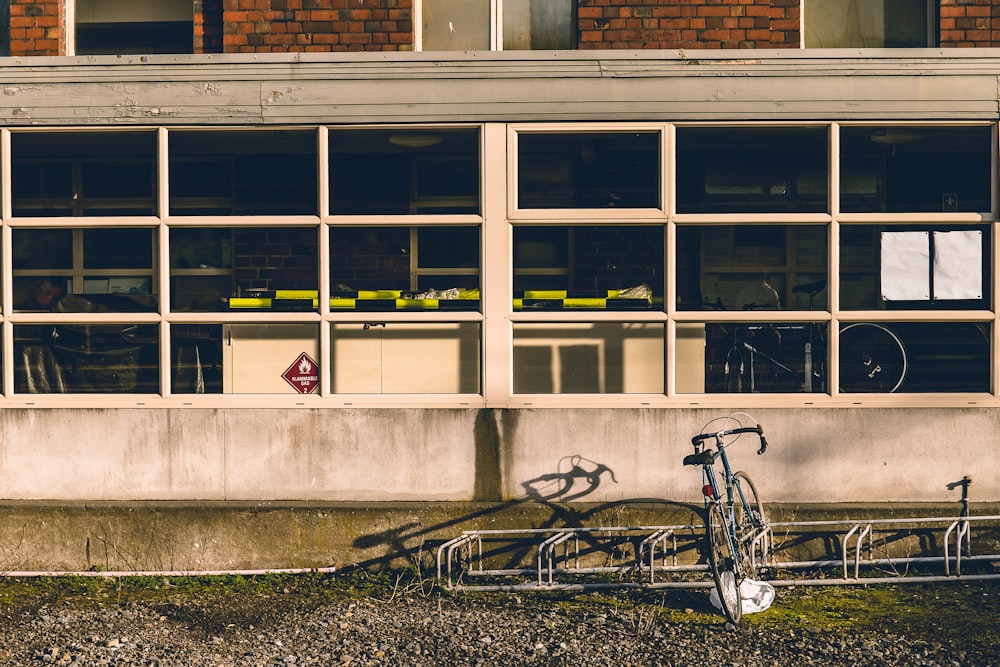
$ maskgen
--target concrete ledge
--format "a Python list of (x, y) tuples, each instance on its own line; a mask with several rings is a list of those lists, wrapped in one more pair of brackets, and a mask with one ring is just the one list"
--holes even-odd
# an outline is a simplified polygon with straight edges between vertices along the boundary
[[(561, 504), (518, 501), (495, 503), (391, 503), (357, 504), (196, 502), (63, 503), (9, 502), (0, 505), (0, 573), (14, 571), (157, 571), (244, 570), (292, 568), (400, 567), (419, 561), (431, 565), (437, 545), (470, 529), (678, 525), (700, 523), (699, 506), (653, 499), (598, 503)], [(767, 508), (773, 522), (957, 516), (959, 503), (944, 504), (776, 505)], [(784, 535), (789, 544), (794, 540), (800, 556), (829, 550), (836, 540)], [(972, 505), (972, 515), (1000, 515), (1000, 504)], [(934, 537), (923, 537), (918, 548), (941, 547)]]

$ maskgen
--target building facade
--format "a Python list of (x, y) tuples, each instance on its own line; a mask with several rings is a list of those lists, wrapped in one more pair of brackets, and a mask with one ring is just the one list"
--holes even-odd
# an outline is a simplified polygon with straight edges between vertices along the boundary
[[(764, 424), (773, 446), (764, 457), (740, 454), (767, 500), (782, 503), (948, 502), (957, 499), (946, 485), (969, 474), (975, 499), (1000, 503), (997, 269), (998, 161), (1000, 2), (953, 0), (529, 1), (377, 0), (11, 1), (0, 105), (0, 497), (16, 502), (483, 502), (539, 498), (615, 503), (638, 499), (696, 502), (700, 483), (681, 463), (693, 435), (713, 418), (746, 411)], [(592, 475), (584, 495), (539, 492), (537, 484)]]

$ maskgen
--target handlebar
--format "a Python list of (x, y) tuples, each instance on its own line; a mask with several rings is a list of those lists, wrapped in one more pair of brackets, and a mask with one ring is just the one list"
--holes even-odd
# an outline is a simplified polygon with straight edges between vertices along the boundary
[(704, 433), (697, 435), (692, 438), (692, 443), (697, 449), (705, 440), (714, 439), (721, 445), (722, 438), (729, 435), (736, 435), (746, 433), (754, 433), (759, 437), (760, 443), (760, 447), (756, 454), (761, 455), (767, 450), (767, 442), (760, 423), (753, 427), (743, 427), (711, 433)]

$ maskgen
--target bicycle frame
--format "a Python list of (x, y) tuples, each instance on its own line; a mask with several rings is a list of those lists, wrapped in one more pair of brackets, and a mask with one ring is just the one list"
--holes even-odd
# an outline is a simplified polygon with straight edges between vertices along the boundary
[[(751, 427), (742, 427), (724, 430), (713, 433), (700, 434), (691, 439), (696, 451), (684, 459), (687, 465), (696, 464), (702, 466), (703, 496), (706, 511), (713, 505), (718, 504), (725, 520), (725, 533), (733, 554), (740, 554), (741, 540), (755, 541), (759, 532), (766, 528), (760, 517), (751, 514), (751, 522), (754, 527), (754, 534), (743, 536), (738, 534), (739, 527), (735, 513), (737, 499), (742, 507), (750, 507), (750, 502), (741, 485), (734, 482), (736, 475), (733, 471), (726, 452), (728, 445), (724, 443), (727, 436), (748, 433), (756, 434), (760, 440), (760, 448), (757, 453), (762, 455), (768, 446), (761, 425)], [(721, 462), (721, 481), (724, 488), (721, 490), (715, 467), (716, 461)], [(706, 440), (714, 440), (716, 448), (715, 452), (703, 448)], [(750, 544), (751, 562), (753, 566), (753, 543)], [(742, 569), (743, 562), (735, 565)]]

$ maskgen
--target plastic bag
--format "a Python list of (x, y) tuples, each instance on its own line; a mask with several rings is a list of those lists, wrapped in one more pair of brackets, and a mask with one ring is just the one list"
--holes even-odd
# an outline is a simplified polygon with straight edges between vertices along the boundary
[[(770, 607), (775, 598), (776, 592), (774, 587), (770, 583), (749, 579), (744, 579), (740, 587), (742, 614), (750, 614), (764, 611)], [(717, 609), (722, 609), (717, 588), (712, 588), (709, 597), (710, 603)]]

